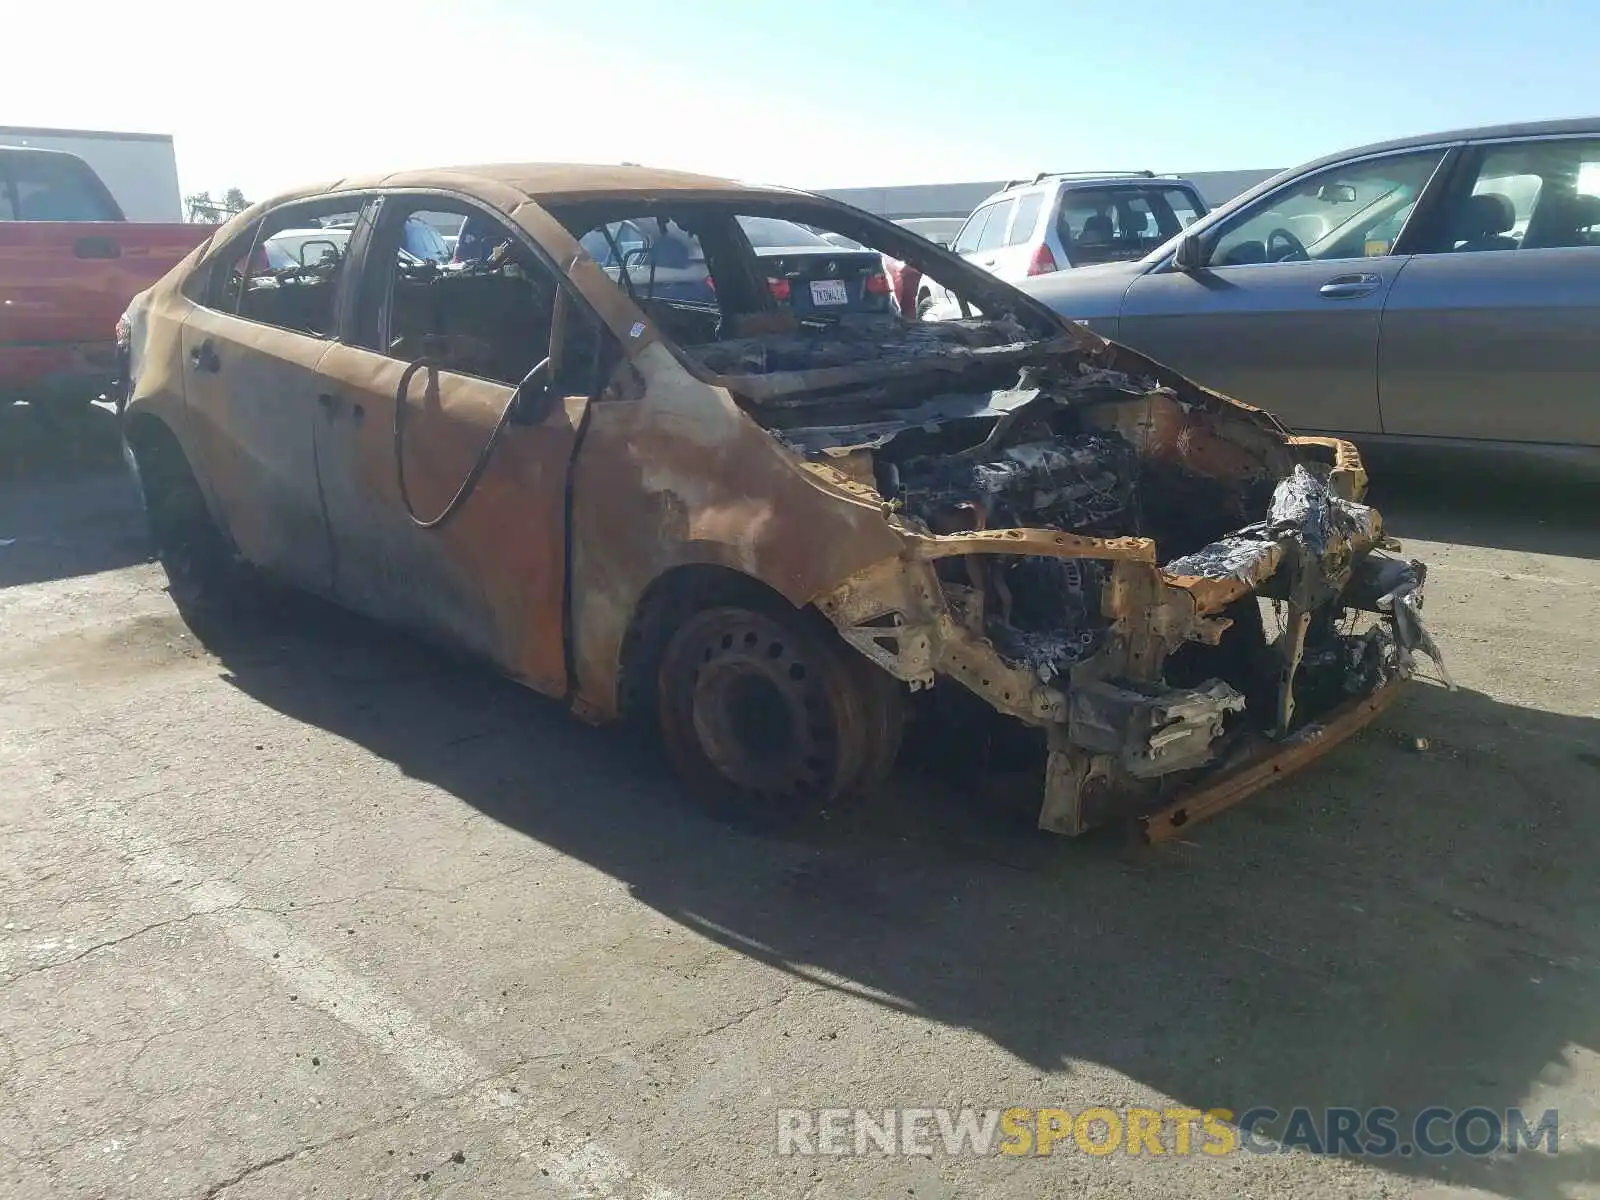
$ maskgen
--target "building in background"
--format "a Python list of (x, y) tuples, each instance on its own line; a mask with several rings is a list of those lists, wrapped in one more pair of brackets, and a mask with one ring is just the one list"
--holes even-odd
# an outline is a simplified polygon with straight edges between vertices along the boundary
[(70, 152), (85, 160), (107, 186), (129, 221), (174, 222), (184, 220), (172, 135), (120, 132), (0, 126), (0, 144)]
[[(1006, 186), (1007, 180), (977, 182), (822, 190), (821, 194), (892, 219), (915, 217), (966, 217), (982, 200)], [(1196, 185), (1208, 207), (1213, 208), (1278, 172), (1276, 168), (1252, 170), (1175, 172)]]

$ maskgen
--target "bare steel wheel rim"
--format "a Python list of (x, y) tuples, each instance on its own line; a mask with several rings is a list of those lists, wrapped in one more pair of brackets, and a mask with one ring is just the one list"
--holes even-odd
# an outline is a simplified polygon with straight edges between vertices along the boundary
[(834, 705), (828, 696), (826, 673), (810, 656), (805, 642), (776, 622), (754, 613), (731, 614), (704, 629), (698, 642), (691, 698), (693, 728), (703, 754), (719, 774), (740, 788), (769, 799), (788, 799), (828, 792), (839, 774), (840, 752)]

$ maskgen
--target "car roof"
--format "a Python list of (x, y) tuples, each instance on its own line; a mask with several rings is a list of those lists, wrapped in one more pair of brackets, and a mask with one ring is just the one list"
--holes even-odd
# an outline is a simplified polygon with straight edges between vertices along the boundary
[(1109, 172), (1104, 174), (1085, 174), (1067, 173), (1045, 174), (1032, 180), (1017, 180), (989, 195), (975, 207), (982, 207), (1003, 199), (1023, 195), (1036, 190), (1078, 189), (1114, 187), (1167, 187), (1180, 186), (1196, 190), (1188, 179), (1172, 174), (1156, 174), (1148, 172)]
[[(1410, 136), (1339, 150), (1293, 166), (1257, 183), (1213, 208), (1197, 223), (1181, 232), (1203, 234), (1231, 218), (1233, 214), (1288, 180), (1339, 164), (1380, 154), (1467, 142), (1570, 135), (1600, 136), (1600, 117), (1583, 117), (1466, 128)], [(1165, 257), (1170, 241), (1157, 247), (1139, 261), (1148, 262)]]
[(459, 188), (465, 183), (474, 182), (512, 189), (530, 199), (624, 196), (663, 192), (695, 192), (785, 194), (789, 189), (742, 183), (728, 179), (681, 171), (625, 165), (564, 163), (499, 163), (434, 168), (343, 179), (332, 185), (325, 184), (316, 191), (350, 190), (383, 187)]
[(1508, 139), (1570, 134), (1587, 134), (1600, 136), (1600, 117), (1583, 117), (1465, 128), (1404, 137), (1341, 150), (1298, 165), (1292, 170), (1296, 172), (1323, 165), (1332, 165), (1347, 159), (1381, 153), (1453, 142)]

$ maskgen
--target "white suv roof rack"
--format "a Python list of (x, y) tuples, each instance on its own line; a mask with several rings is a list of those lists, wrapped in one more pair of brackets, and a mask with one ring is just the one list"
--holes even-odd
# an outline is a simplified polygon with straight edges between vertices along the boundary
[(1009, 190), (1015, 187), (1035, 185), (1049, 179), (1156, 178), (1156, 173), (1149, 170), (1138, 170), (1134, 171), (1088, 171), (1066, 172), (1047, 171), (1039, 173), (1031, 179), (1008, 180), (1003, 190)]

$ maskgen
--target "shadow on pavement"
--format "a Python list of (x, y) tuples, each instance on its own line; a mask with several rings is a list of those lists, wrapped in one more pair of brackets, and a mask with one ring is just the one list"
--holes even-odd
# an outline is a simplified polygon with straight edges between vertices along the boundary
[(0, 588), (105, 571), (148, 560), (150, 552), (137, 493), (123, 465), (117, 419), (111, 409), (96, 405), (73, 417), (54, 417), (22, 405), (0, 406)]
[(1383, 512), (1386, 528), (1404, 541), (1407, 537), (1524, 552), (1600, 559), (1600, 526), (1593, 515), (1600, 510), (1600, 484), (1535, 482), (1523, 475), (1469, 476), (1458, 471), (1420, 470), (1413, 466), (1369, 466), (1371, 477), (1369, 500)]
[(0, 482), (59, 480), (120, 468), (122, 461), (117, 417), (110, 408), (99, 404), (86, 406), (80, 414), (56, 414), (24, 404), (0, 405)]
[[(1409, 1113), (1426, 1106), (1513, 1108), (1563, 1073), (1570, 1050), (1600, 1051), (1600, 873), (1593, 868), (1600, 823), (1600, 723), (1419, 684), (1369, 732), (1301, 775), (1159, 850), (1132, 852), (1110, 837), (1074, 842), (1033, 833), (1023, 809), (983, 807), (912, 754), (881, 799), (782, 841), (755, 839), (707, 821), (687, 804), (657, 755), (614, 732), (585, 728), (552, 702), (364, 622), (304, 600), (202, 634), (239, 689), (275, 710), (353, 741), (508, 826), (624, 881), (640, 901), (744, 955), (877, 1003), (980, 1034), (1044, 1072), (1080, 1059), (1104, 1064), (1196, 1108), (1387, 1106)], [(0, 547), (0, 583), (114, 566), (142, 542), (125, 528), (120, 474), (71, 485), (14, 485), (0, 492), (1, 538), (23, 534), (45, 547), (34, 560)], [(1387, 1159), (1394, 1172), (1555, 1200), (1570, 1181), (1600, 1179), (1600, 1150), (1494, 1159)], [(1462, 516), (1457, 497), (1436, 497), (1397, 533), (1430, 538)], [(1587, 555), (1593, 532), (1551, 522), (1541, 549)]]
[[(981, 1034), (1043, 1072), (1082, 1058), (1107, 1065), (1196, 1108), (1388, 1106), (1410, 1115), (1427, 1106), (1512, 1108), (1561, 1070), (1570, 1048), (1600, 1049), (1594, 933), (1600, 908), (1597, 723), (1418, 684), (1380, 724), (1300, 777), (1196, 830), (1191, 841), (1139, 852), (1104, 837), (1075, 843), (1033, 832), (1023, 818), (996, 815), (908, 763), (880, 801), (782, 841), (751, 838), (705, 820), (687, 804), (656, 754), (615, 732), (584, 728), (553, 703), (352, 618), (294, 601), (286, 611), (205, 636), (239, 688), (276, 710), (349, 739), (515, 829), (624, 881), (639, 900), (743, 955), (876, 1003)], [(1394, 1172), (1554, 1200), (1567, 1182), (1600, 1177), (1600, 1151), (1570, 1149), (1489, 1160), (1393, 1158), (1383, 1164)], [(1411, 730), (1428, 733), (1431, 747), (1419, 752)]]

